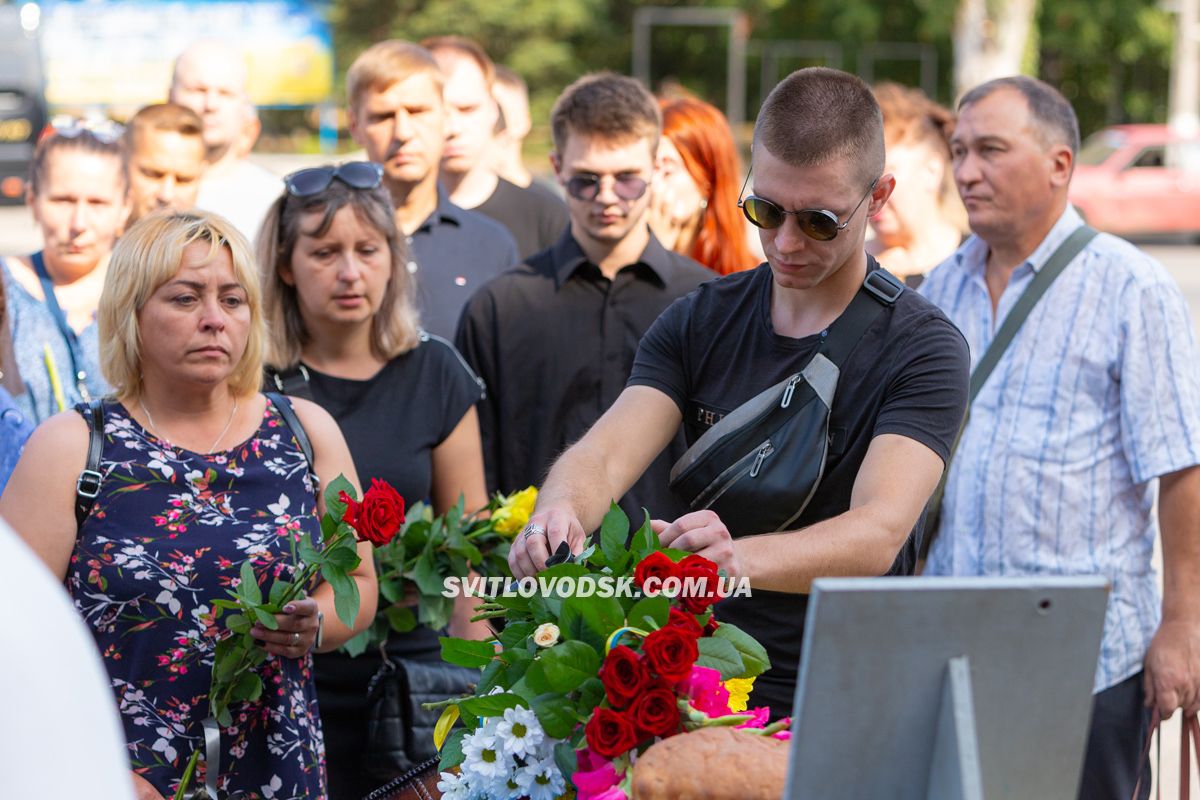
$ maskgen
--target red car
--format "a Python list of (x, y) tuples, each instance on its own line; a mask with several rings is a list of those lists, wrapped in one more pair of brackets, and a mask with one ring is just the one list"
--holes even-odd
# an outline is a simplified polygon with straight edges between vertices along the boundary
[(1081, 149), (1070, 188), (1070, 199), (1089, 223), (1100, 230), (1122, 235), (1200, 232), (1200, 137), (1185, 138), (1176, 134), (1166, 125), (1139, 124), (1112, 126), (1089, 136)]

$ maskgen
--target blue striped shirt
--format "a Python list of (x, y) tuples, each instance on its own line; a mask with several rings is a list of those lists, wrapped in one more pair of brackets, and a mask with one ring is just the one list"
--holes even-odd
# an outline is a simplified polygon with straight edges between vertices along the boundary
[[(1160, 602), (1151, 557), (1159, 526), (1152, 512), (1159, 476), (1200, 463), (1200, 379), (1194, 335), (1185, 299), (1163, 266), (1123, 240), (1101, 233), (1069, 264), (1032, 311), (975, 400), (948, 477), (940, 529), (927, 561), (926, 574), (971, 576), (1100, 574), (1112, 583), (1094, 689), (1099, 692), (1137, 673), (1160, 619)], [(925, 280), (919, 291), (942, 308), (967, 338), (974, 368), (1012, 307), (1049, 256), (1083, 221), (1070, 206), (1038, 247), (1013, 273), (994, 314), (984, 275), (988, 246), (974, 236)]]

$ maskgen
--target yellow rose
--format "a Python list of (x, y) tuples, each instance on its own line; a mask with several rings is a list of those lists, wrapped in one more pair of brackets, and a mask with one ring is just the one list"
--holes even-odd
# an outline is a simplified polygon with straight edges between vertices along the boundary
[(748, 706), (749, 696), (754, 684), (754, 678), (734, 678), (723, 682), (724, 686), (729, 693), (729, 706), (732, 713), (739, 713), (747, 710)]
[(523, 490), (513, 494), (503, 499), (500, 506), (492, 515), (493, 528), (496, 532), (511, 538), (521, 531), (527, 524), (536, 504), (537, 494), (536, 487), (531, 486)]

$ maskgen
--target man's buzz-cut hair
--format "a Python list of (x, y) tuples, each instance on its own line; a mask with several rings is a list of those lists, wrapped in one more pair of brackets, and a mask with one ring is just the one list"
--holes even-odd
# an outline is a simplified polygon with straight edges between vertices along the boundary
[(489, 91), (492, 89), (496, 75), (495, 65), (482, 46), (477, 42), (467, 37), (456, 35), (442, 35), (421, 40), (420, 45), (435, 55), (437, 50), (451, 51), (462, 57), (475, 61), (482, 73)]
[(425, 48), (410, 42), (399, 40), (387, 40), (371, 46), (356, 58), (347, 72), (346, 86), (349, 108), (356, 109), (368, 91), (384, 92), (397, 83), (422, 72), (431, 76), (440, 95), (444, 85), (443, 75), (432, 55)]
[(566, 88), (556, 101), (551, 114), (552, 134), (555, 150), (560, 154), (564, 151), (569, 135), (573, 133), (621, 142), (642, 138), (649, 139), (652, 152), (657, 150), (662, 124), (661, 111), (653, 95), (636, 79), (609, 72), (601, 72), (584, 75)]
[(1037, 133), (1046, 146), (1061, 144), (1070, 147), (1073, 156), (1078, 154), (1080, 146), (1080, 134), (1077, 116), (1072, 106), (1058, 90), (1043, 81), (1027, 76), (1011, 76), (991, 80), (971, 89), (959, 100), (958, 109), (960, 113), (969, 106), (982, 100), (998, 90), (1011, 89), (1021, 94), (1025, 99)]
[(145, 106), (131, 117), (126, 128), (127, 143), (131, 153), (136, 147), (139, 139), (146, 131), (155, 131), (175, 133), (184, 137), (202, 139), (203, 129), (203, 120), (191, 109), (176, 103), (168, 102)]
[(793, 166), (806, 167), (825, 164), (836, 158), (845, 158), (858, 172), (864, 187), (883, 173), (885, 160), (882, 113), (869, 85), (857, 76), (831, 68), (813, 67), (795, 71), (774, 87), (760, 109), (753, 133), (754, 148), (763, 147), (774, 156)]

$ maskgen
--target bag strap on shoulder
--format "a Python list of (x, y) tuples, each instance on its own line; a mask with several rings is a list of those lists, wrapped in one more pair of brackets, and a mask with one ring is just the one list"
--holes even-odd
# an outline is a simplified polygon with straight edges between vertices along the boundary
[(878, 317), (883, 310), (894, 305), (906, 288), (901, 281), (882, 268), (869, 269), (860, 288), (846, 309), (824, 333), (820, 351), (840, 369), (868, 328)]
[(307, 461), (310, 473), (319, 489), (319, 478), (315, 469), (315, 458), (312, 444), (289, 399), (286, 395), (275, 392), (264, 392), (265, 396), (274, 406), (296, 439), (299, 446)]
[(959, 429), (951, 448), (940, 480), (927, 506), (926, 534), (920, 552), (920, 557), (925, 558), (936, 535), (942, 501), (953, 458), (969, 420), (971, 405), (1032, 310), (1054, 281), (1083, 250), (1099, 232), (1086, 224), (1079, 227), (1059, 245), (1036, 274), (1006, 317), (999, 330), (970, 376), (967, 407)]
[(314, 400), (310, 384), (310, 377), (307, 369), (301, 362), (286, 370), (281, 371), (268, 367), (265, 375), (281, 394), (302, 398), (308, 400)]
[(89, 428), (88, 448), (85, 465), (77, 479), (75, 505), (77, 527), (81, 527), (89, 514), (101, 487), (103, 475), (100, 470), (103, 450), (104, 416), (102, 400), (98, 399), (88, 400), (86, 414), (81, 408), (80, 412)]

